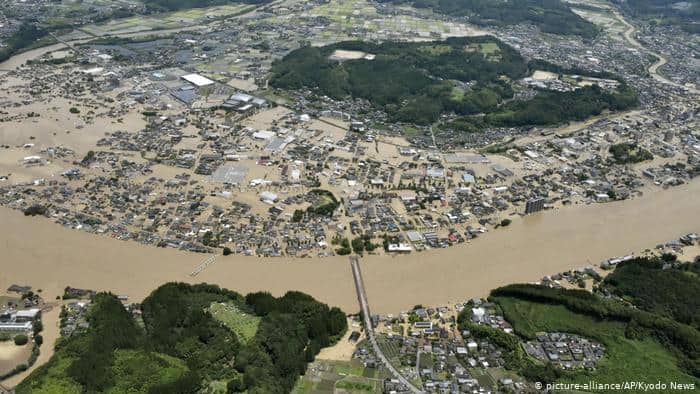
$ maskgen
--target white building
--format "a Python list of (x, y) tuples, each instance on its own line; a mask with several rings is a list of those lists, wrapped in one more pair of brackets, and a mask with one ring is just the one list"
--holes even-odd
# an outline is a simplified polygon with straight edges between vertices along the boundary
[(190, 83), (198, 87), (201, 87), (210, 85), (215, 83), (215, 82), (209, 79), (198, 74), (188, 74), (181, 77), (181, 78)]
[(397, 243), (399, 244), (389, 244), (388, 247), (388, 251), (391, 252), (403, 253), (407, 253), (411, 252), (412, 249), (410, 245), (402, 243)]
[(264, 191), (260, 193), (259, 192), (259, 196), (260, 200), (267, 204), (274, 204), (278, 199), (278, 195), (275, 193), (268, 191)]

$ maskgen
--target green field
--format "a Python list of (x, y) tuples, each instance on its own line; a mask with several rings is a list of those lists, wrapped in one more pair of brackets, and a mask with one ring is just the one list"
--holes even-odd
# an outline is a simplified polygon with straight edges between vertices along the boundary
[(499, 61), (500, 59), (499, 55), (500, 49), (496, 43), (490, 42), (484, 43), (472, 44), (468, 46), (469, 50), (476, 51), (482, 54), (491, 61)]
[(377, 343), (391, 363), (397, 366), (400, 366), (400, 359), (399, 361), (400, 350), (399, 345), (387, 338), (388, 337), (380, 336), (377, 339)]
[(335, 387), (351, 393), (372, 393), (376, 392), (377, 388), (376, 382), (363, 379), (351, 378), (347, 378), (340, 381), (336, 382)]
[(480, 386), (487, 388), (496, 387), (496, 382), (490, 374), (485, 369), (481, 368), (469, 368), (469, 372), (472, 377), (478, 381)]
[(232, 17), (253, 9), (254, 6), (243, 4), (233, 4), (229, 5), (225, 5), (202, 8), (196, 8), (172, 12), (150, 15), (139, 15), (131, 17), (116, 19), (103, 23), (87, 25), (80, 29), (86, 32), (98, 36), (110, 34), (116, 34), (137, 31), (171, 29), (200, 24), (209, 21), (219, 19), (226, 17)]
[(427, 36), (434, 32), (461, 36), (473, 32), (473, 27), (458, 21), (448, 21), (432, 16), (430, 12), (423, 12), (419, 11), (422, 15), (389, 15), (378, 12), (376, 5), (365, 0), (333, 0), (314, 8), (309, 11), (309, 15), (328, 18), (332, 23), (319, 34), (325, 36), (338, 35), (336, 42), (348, 39), (342, 32), (349, 32), (358, 26), (373, 32), (377, 32), (381, 30), (389, 31), (413, 37), (418, 36)]
[(421, 52), (426, 53), (432, 56), (437, 56), (448, 53), (452, 52), (453, 48), (448, 45), (426, 45), (422, 46), (417, 49)]
[(256, 334), (261, 318), (257, 316), (241, 311), (234, 303), (224, 303), (214, 302), (208, 309), (214, 318), (222, 323), (236, 333), (237, 336), (247, 342), (251, 340)]
[(541, 304), (508, 297), (495, 297), (495, 301), (500, 305), (507, 320), (512, 324), (515, 331), (520, 335), (531, 338), (538, 332), (550, 332), (555, 331), (572, 333), (596, 339), (606, 346), (606, 355), (600, 362), (595, 372), (578, 374), (562, 380), (569, 382), (586, 382), (593, 378), (600, 382), (607, 383), (639, 380), (647, 382), (672, 381), (700, 384), (699, 380), (685, 373), (678, 367), (676, 357), (659, 343), (649, 337), (641, 339), (630, 339), (625, 337), (626, 324), (621, 322), (599, 321), (590, 317), (572, 312), (562, 305)]
[[(117, 350), (114, 354), (114, 362), (110, 369), (114, 376), (115, 385), (111, 387), (104, 393), (146, 392), (146, 388), (161, 384), (166, 384), (177, 380), (189, 371), (184, 361), (160, 353), (130, 350)], [(33, 394), (70, 394), (82, 392), (81, 385), (69, 377), (66, 371), (76, 359), (59, 355), (55, 355), (55, 361), (44, 365), (39, 369), (45, 369), (44, 376), (41, 382), (31, 386), (24, 385), (21, 390), (28, 390)]]
[(315, 367), (311, 369), (297, 381), (292, 393), (297, 394), (331, 394), (336, 392), (349, 393), (382, 393), (382, 380), (385, 376), (372, 368), (365, 368), (359, 359), (355, 359), (351, 361), (332, 361), (320, 360), (315, 363)]
[(362, 376), (364, 372), (364, 367), (361, 362), (357, 361), (343, 362), (337, 362), (329, 363), (332, 367), (332, 371), (338, 374), (352, 376)]

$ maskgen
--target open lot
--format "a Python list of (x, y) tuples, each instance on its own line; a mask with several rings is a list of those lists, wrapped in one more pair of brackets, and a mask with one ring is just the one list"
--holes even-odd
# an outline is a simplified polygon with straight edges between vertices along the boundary
[(25, 363), (28, 359), (33, 346), (31, 343), (21, 346), (15, 345), (14, 341), (10, 339), (10, 340), (0, 342), (0, 375), (4, 374), (10, 371), (20, 364)]

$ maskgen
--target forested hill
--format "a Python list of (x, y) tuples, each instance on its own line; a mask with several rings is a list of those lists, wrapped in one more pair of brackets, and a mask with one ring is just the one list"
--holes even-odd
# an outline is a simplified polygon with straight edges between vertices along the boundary
[(490, 25), (510, 25), (522, 23), (528, 23), (539, 27), (541, 31), (549, 33), (567, 35), (577, 35), (588, 38), (593, 37), (598, 33), (597, 27), (573, 12), (568, 6), (559, 0), (505, 0), (501, 1), (487, 0), (378, 0), (379, 2), (392, 3), (408, 3), (418, 8), (428, 8), (440, 13), (456, 16), (467, 16), (472, 23)]
[[(697, 315), (697, 309), (693, 310), (693, 303), (700, 295), (696, 286), (673, 290), (672, 284), (686, 282), (678, 276), (661, 274), (662, 269), (642, 266), (639, 274), (623, 269), (615, 280), (622, 294), (635, 293), (634, 304), (643, 306), (639, 309), (622, 302), (602, 297), (583, 290), (567, 290), (527, 284), (510, 285), (493, 290), (489, 299), (497, 304), (518, 337), (532, 340), (542, 332), (562, 332), (580, 335), (600, 341), (605, 347), (606, 354), (593, 371), (562, 371), (547, 365), (534, 363), (524, 353), (516, 338), (501, 331), (477, 326), (476, 335), (493, 338), (503, 350), (506, 367), (533, 381), (546, 382), (569, 382), (612, 381), (618, 378), (645, 381), (676, 381), (698, 386), (700, 382), (700, 331), (676, 319), (676, 315), (686, 321), (685, 307)], [(459, 316), (460, 328), (469, 330), (473, 327), (466, 313)], [(691, 268), (681, 268), (679, 274), (693, 277), (697, 275)], [(625, 265), (631, 267), (637, 264), (645, 265), (655, 261), (640, 259)], [(649, 278), (636, 283), (645, 273)], [(652, 283), (656, 280), (662, 283), (659, 287)], [(602, 390), (593, 390), (593, 392), (609, 392)]]
[(272, 0), (144, 0), (143, 3), (150, 9), (154, 11), (173, 11), (192, 8), (197, 8), (236, 3), (257, 4), (263, 4), (268, 3)]
[(0, 48), (0, 63), (8, 59), (20, 51), (36, 43), (36, 41), (45, 36), (47, 32), (31, 23), (27, 23), (22, 25), (20, 29), (12, 35), (4, 42), (5, 46)]
[(57, 344), (55, 353), (49, 361), (35, 371), (17, 387), (17, 393), (48, 393), (118, 392), (141, 393), (183, 393), (206, 392), (216, 388), (231, 393), (288, 393), (321, 348), (331, 344), (343, 335), (347, 327), (345, 314), (337, 308), (331, 308), (302, 293), (290, 292), (278, 299), (267, 293), (252, 293), (244, 297), (234, 292), (210, 285), (192, 285), (171, 282), (155, 290), (142, 304), (142, 319), (132, 316), (113, 294), (101, 293), (97, 295), (88, 313), (89, 329), (77, 332)]
[[(283, 89), (312, 89), (321, 94), (338, 99), (349, 97), (365, 99), (386, 112), (392, 121), (425, 125), (435, 122), (441, 114), (450, 113), (470, 117), (462, 123), (476, 131), (489, 127), (512, 127), (530, 125), (551, 125), (598, 115), (601, 111), (627, 109), (637, 104), (636, 94), (622, 82), (617, 92), (607, 91), (591, 86), (568, 92), (543, 91), (530, 101), (511, 100), (515, 93), (515, 81), (528, 75), (534, 70), (548, 70), (562, 75), (567, 72), (543, 61), (527, 63), (515, 49), (491, 36), (449, 38), (445, 41), (423, 42), (388, 42), (377, 44), (356, 41), (342, 42), (323, 47), (301, 47), (273, 64), (270, 85)], [(586, 75), (580, 70), (576, 70), (578, 75)], [(615, 78), (607, 74), (604, 78)]]
[(663, 258), (637, 258), (621, 263), (614, 272), (607, 276), (603, 284), (606, 289), (618, 296), (627, 299), (640, 309), (671, 318), (700, 330), (700, 258), (692, 263), (679, 263), (674, 255), (664, 255)]

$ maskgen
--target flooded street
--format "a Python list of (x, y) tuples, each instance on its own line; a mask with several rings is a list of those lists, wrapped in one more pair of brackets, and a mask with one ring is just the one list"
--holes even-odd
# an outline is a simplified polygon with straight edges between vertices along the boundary
[[(490, 289), (507, 283), (535, 281), (545, 275), (598, 263), (605, 258), (641, 251), (693, 231), (700, 232), (700, 182), (696, 181), (673, 189), (648, 192), (644, 197), (616, 203), (569, 207), (515, 220), (509, 227), (494, 230), (470, 243), (450, 248), (400, 256), (368, 256), (360, 260), (372, 311), (379, 313), (397, 313), (416, 304), (441, 305), (487, 294)], [(61, 294), (65, 286), (105, 290), (128, 295), (131, 301), (138, 301), (159, 285), (167, 281), (210, 282), (244, 293), (257, 290), (268, 290), (278, 295), (288, 290), (304, 291), (325, 302), (342, 307), (346, 312), (356, 312), (358, 307), (347, 257), (316, 259), (264, 258), (236, 256), (217, 256), (216, 262), (194, 278), (188, 276), (207, 256), (125, 242), (64, 228), (43, 218), (29, 218), (3, 207), (0, 211), (2, 265), (0, 288), (7, 288), (11, 283), (24, 284), (43, 289), (43, 296), (50, 300)]]

